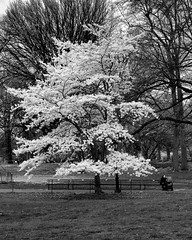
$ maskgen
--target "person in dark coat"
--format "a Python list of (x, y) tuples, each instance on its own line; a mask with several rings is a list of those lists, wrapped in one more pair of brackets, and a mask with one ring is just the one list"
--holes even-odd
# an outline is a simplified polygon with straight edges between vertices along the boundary
[(170, 177), (166, 177), (168, 176), (163, 175), (160, 180), (160, 185), (162, 186), (162, 190), (164, 190), (168, 191), (169, 189), (173, 191), (173, 185), (172, 178)]

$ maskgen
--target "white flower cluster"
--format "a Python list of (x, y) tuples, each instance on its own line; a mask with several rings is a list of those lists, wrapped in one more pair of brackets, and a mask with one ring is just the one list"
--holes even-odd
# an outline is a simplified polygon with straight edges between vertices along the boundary
[(98, 141), (104, 141), (106, 145), (107, 146), (109, 147), (113, 145), (115, 141), (116, 142), (121, 142), (122, 140), (126, 140), (132, 142), (134, 141), (134, 139), (132, 135), (120, 124), (116, 122), (111, 124), (107, 123), (101, 124), (96, 127), (91, 129), (88, 131), (89, 139), (93, 141), (93, 139), (96, 139)]
[(142, 157), (138, 157), (132, 156), (126, 153), (122, 153), (117, 151), (112, 151), (107, 157), (107, 163), (99, 161), (96, 162), (91, 159), (87, 159), (83, 161), (69, 164), (70, 163), (65, 163), (61, 165), (61, 166), (56, 172), (56, 176), (61, 176), (68, 175), (76, 173), (87, 173), (91, 172), (95, 174), (105, 175), (106, 174), (110, 175), (127, 173), (137, 176), (145, 176), (150, 174), (154, 172), (155, 168), (154, 167), (150, 165), (150, 161), (149, 159), (145, 159)]
[(123, 103), (119, 104), (120, 111), (121, 115), (122, 118), (127, 116), (131, 117), (134, 121), (140, 121), (140, 120), (151, 116), (157, 117), (157, 116), (152, 108), (148, 106), (142, 102), (137, 102), (133, 101), (131, 102)]
[(80, 173), (89, 173), (89, 172), (97, 174), (101, 174), (104, 167), (105, 167), (105, 163), (100, 161), (98, 161), (96, 162), (91, 159), (87, 159), (80, 162), (72, 163), (66, 163), (62, 164), (60, 168), (56, 170), (56, 176), (71, 175), (69, 174)]
[(129, 153), (124, 153), (117, 151), (112, 151), (107, 157), (107, 164), (103, 173), (106, 173), (114, 175), (116, 173), (120, 174), (127, 173), (137, 176), (145, 176), (151, 173), (156, 169), (150, 165), (150, 159), (144, 159), (142, 156), (138, 157), (127, 154)]

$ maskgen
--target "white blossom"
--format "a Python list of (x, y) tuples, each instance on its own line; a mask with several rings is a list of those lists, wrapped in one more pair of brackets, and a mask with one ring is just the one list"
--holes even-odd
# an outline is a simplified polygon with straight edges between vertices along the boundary
[[(99, 39), (96, 43), (89, 42), (80, 44), (56, 41), (59, 50), (58, 55), (53, 58), (52, 63), (45, 65), (47, 69), (47, 73), (44, 80), (38, 79), (36, 85), (27, 87), (29, 89), (9, 89), (10, 93), (15, 95), (21, 99), (20, 103), (17, 107), (24, 109), (25, 113), (23, 121), (28, 127), (29, 130), (35, 127), (40, 136), (32, 140), (28, 140), (23, 138), (18, 139), (18, 149), (14, 151), (17, 155), (29, 152), (32, 157), (21, 164), (21, 169), (26, 168), (28, 173), (43, 162), (55, 155), (67, 155), (68, 157), (57, 171), (56, 175), (64, 175), (76, 172), (93, 172), (97, 174), (102, 174), (106, 173), (110, 174), (126, 172), (131, 169), (138, 174), (143, 174), (147, 173), (152, 169), (148, 160), (131, 156), (126, 153), (114, 151), (115, 145), (123, 141), (127, 143), (134, 141), (134, 137), (130, 134), (127, 124), (123, 124), (121, 120), (128, 116), (132, 118), (132, 121), (138, 121), (151, 116), (156, 117), (154, 111), (148, 106), (140, 102), (125, 102), (124, 95), (129, 93), (131, 85), (130, 81), (129, 64), (129, 57), (130, 53), (136, 51), (134, 46), (135, 42), (126, 32), (124, 28), (119, 28), (119, 23), (114, 26), (113, 31), (107, 30), (109, 26), (106, 27), (107, 35), (101, 31), (98, 33)], [(107, 149), (108, 153), (102, 161), (94, 159), (89, 150), (97, 143), (103, 143)], [(83, 152), (85, 156), (81, 159), (75, 161), (70, 158), (76, 151)], [(40, 135), (42, 127), (50, 127), (52, 123), (55, 127), (44, 136)], [(116, 114), (119, 109), (120, 115)], [(70, 49), (70, 51), (65, 51), (65, 49)], [(54, 125), (56, 120), (58, 125)]]

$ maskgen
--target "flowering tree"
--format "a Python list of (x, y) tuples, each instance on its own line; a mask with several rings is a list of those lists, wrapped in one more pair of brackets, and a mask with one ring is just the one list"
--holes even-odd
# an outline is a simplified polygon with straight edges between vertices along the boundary
[[(133, 46), (136, 40), (128, 37), (126, 28), (116, 20), (113, 25), (109, 24), (101, 28), (96, 33), (99, 40), (95, 43), (89, 42), (80, 44), (74, 44), (70, 42), (62, 42), (56, 41), (58, 48), (58, 56), (54, 57), (52, 63), (46, 65), (48, 74), (45, 76), (45, 80), (37, 80), (37, 84), (24, 90), (19, 90), (9, 89), (13, 94), (21, 98), (21, 102), (19, 106), (25, 110), (24, 122), (28, 123), (28, 129), (36, 127), (39, 138), (31, 140), (27, 140), (22, 138), (18, 139), (19, 148), (14, 152), (18, 155), (28, 152), (31, 154), (31, 158), (21, 164), (21, 170), (26, 168), (28, 173), (45, 161), (54, 158), (60, 158), (63, 162), (60, 167), (56, 172), (56, 175), (60, 176), (76, 172), (94, 172), (98, 181), (100, 174), (118, 174), (124, 172), (128, 172), (131, 168), (136, 175), (142, 175), (148, 174), (153, 168), (150, 166), (149, 161), (143, 158), (137, 158), (126, 153), (124, 147), (127, 143), (135, 141), (129, 130), (130, 119), (132, 125), (155, 114), (153, 110), (141, 102), (127, 102), (126, 97), (129, 92), (131, 85), (131, 77), (129, 73), (129, 56), (135, 50)], [(53, 124), (54, 128), (42, 135), (42, 130), (45, 126), (49, 126)], [(95, 31), (92, 27), (91, 31)]]

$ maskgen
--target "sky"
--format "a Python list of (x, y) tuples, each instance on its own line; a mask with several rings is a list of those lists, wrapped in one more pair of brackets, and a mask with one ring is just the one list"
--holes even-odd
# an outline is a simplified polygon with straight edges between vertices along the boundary
[(4, 14), (7, 7), (11, 1), (14, 1), (12, 0), (0, 0), (0, 15)]

